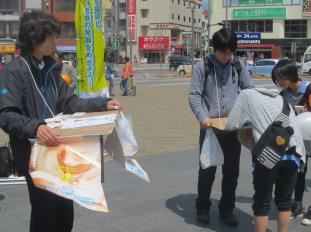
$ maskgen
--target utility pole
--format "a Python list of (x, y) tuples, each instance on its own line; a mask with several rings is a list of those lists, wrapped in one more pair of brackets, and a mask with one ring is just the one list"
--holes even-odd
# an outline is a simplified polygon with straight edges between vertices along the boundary
[(115, 15), (115, 34), (116, 34), (114, 43), (115, 55), (115, 60), (116, 64), (120, 63), (118, 61), (118, 49), (116, 45), (118, 44), (117, 37), (118, 39), (119, 31), (119, 24), (118, 26), (119, 20), (119, 0), (116, 0), (115, 3), (115, 13), (114, 11)]
[(227, 0), (225, 1), (226, 5), (225, 3), (226, 14), (225, 23), (225, 28), (228, 28), (228, 7), (229, 1)]
[[(194, 53), (194, 45), (195, 47), (194, 43), (195, 45), (194, 40), (195, 40), (194, 25), (194, 9), (195, 5), (194, 4), (191, 8), (192, 17), (191, 32), (192, 32), (191, 37), (191, 56), (193, 59)], [(193, 3), (195, 4), (194, 1)]]

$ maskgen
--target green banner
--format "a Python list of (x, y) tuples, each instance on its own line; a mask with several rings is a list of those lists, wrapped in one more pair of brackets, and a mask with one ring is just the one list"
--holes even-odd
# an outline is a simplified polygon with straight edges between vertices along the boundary
[(240, 0), (240, 6), (245, 6), (262, 5), (270, 5), (283, 4), (284, 0)]
[(77, 56), (78, 78), (78, 84), (79, 96), (86, 98), (90, 97), (103, 96), (107, 95), (108, 91), (106, 77), (105, 79), (104, 60), (104, 38), (102, 30), (102, 25), (103, 21), (101, 0), (76, 0), (75, 21), (75, 26), (77, 37)]
[(233, 19), (245, 19), (264, 18), (285, 18), (286, 16), (286, 8), (250, 8), (248, 9), (234, 9), (233, 12)]

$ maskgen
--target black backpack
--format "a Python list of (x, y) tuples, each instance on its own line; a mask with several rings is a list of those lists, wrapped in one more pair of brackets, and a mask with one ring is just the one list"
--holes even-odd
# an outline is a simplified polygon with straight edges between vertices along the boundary
[(13, 159), (12, 155), (11, 150), (8, 144), (4, 145), (5, 146), (0, 147), (0, 177), (9, 177), (13, 172)]
[(288, 102), (283, 95), (283, 107), (282, 111), (278, 116), (274, 122), (267, 128), (254, 147), (251, 151), (253, 160), (256, 162), (258, 162), (269, 169), (271, 169), (281, 160), (283, 155), (286, 153), (290, 140), (290, 139), (294, 132), (293, 128), (289, 126), (290, 121), (289, 116), (290, 112), (290, 108)]
[[(236, 72), (238, 76), (238, 85), (240, 88), (240, 78), (242, 70), (242, 66), (238, 57), (234, 57), (232, 64), (232, 77), (235, 78), (235, 76), (234, 67), (236, 70)], [(204, 64), (205, 74), (204, 85), (203, 85), (205, 90), (205, 88), (206, 82), (209, 74), (211, 73), (214, 68), (213, 63), (209, 60), (208, 56), (206, 56), (203, 58)]]

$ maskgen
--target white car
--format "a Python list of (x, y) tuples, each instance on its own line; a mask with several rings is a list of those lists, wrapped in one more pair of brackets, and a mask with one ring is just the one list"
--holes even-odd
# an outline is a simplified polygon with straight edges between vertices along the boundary
[(304, 54), (302, 63), (301, 67), (302, 71), (302, 73), (309, 73), (307, 74), (311, 75), (311, 45)]
[(191, 74), (192, 72), (192, 67), (196, 62), (200, 60), (201, 59), (194, 59), (196, 60), (191, 61), (193, 60), (183, 62), (183, 64), (178, 66), (176, 70), (178, 74), (182, 76), (182, 75)]

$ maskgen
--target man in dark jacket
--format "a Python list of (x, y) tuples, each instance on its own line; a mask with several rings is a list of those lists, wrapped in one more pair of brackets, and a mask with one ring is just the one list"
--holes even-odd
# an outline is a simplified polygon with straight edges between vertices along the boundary
[(25, 13), (21, 18), (18, 39), (19, 46), (21, 47), (21, 56), (17, 58), (5, 66), (0, 76), (0, 126), (5, 132), (9, 134), (11, 146), (18, 174), (26, 177), (32, 209), (31, 213), (30, 232), (68, 232), (72, 230), (73, 224), (73, 201), (57, 196), (34, 186), (33, 182), (28, 171), (28, 166), (31, 150), (31, 145), (29, 139), (36, 139), (40, 142), (50, 146), (56, 146), (60, 144), (60, 135), (53, 129), (48, 127), (45, 123), (44, 119), (52, 117), (61, 112), (69, 114), (76, 112), (90, 112), (120, 109), (121, 105), (118, 101), (105, 98), (82, 99), (72, 93), (68, 86), (55, 69), (55, 62), (50, 56), (55, 49), (56, 38), (60, 33), (60, 25), (53, 16), (40, 12), (33, 11)]

